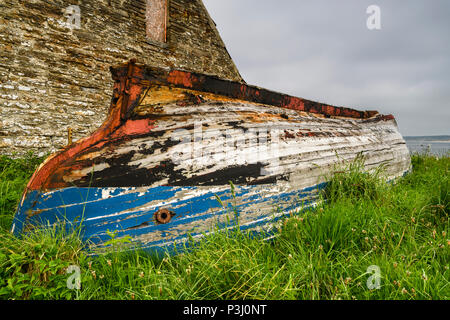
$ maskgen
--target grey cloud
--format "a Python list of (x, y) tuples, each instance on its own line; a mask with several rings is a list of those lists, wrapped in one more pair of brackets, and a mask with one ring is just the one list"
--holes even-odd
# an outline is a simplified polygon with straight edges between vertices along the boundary
[[(450, 27), (450, 2), (446, 0), (370, 0), (303, 0), (266, 1), (256, 0), (204, 0), (206, 5), (243, 77), (248, 83), (317, 101), (369, 110), (375, 109), (385, 113), (392, 113), (396, 116), (401, 132), (405, 135), (449, 134), (450, 106), (450, 38), (448, 34)], [(366, 27), (366, 9), (372, 3), (381, 7), (382, 31), (369, 31)]]

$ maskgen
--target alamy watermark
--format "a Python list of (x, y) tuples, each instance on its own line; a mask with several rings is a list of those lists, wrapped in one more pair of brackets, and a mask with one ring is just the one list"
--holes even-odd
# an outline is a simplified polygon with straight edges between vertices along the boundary
[(379, 266), (375, 265), (370, 265), (367, 269), (366, 273), (371, 274), (366, 283), (369, 290), (380, 289), (381, 287), (381, 271)]
[(377, 5), (371, 5), (367, 8), (366, 13), (370, 15), (368, 16), (366, 24), (368, 29), (371, 30), (381, 30), (381, 8)]
[[(68, 28), (72, 29), (81, 29), (81, 8), (77, 5), (71, 5), (66, 7), (64, 11), (64, 17), (67, 19), (63, 22)], [(367, 7), (366, 12), (369, 15), (366, 21), (366, 25), (369, 30), (381, 30), (381, 10), (380, 6), (374, 4)]]
[(66, 285), (67, 283), (67, 288), (71, 290), (80, 290), (81, 288), (81, 271), (79, 266), (75, 265), (72, 265), (67, 268), (66, 273), (67, 274), (72, 274), (67, 278)]
[(74, 29), (81, 29), (81, 11), (79, 6), (77, 5), (70, 5), (65, 9), (64, 16), (66, 18), (65, 25), (69, 28), (73, 30)]

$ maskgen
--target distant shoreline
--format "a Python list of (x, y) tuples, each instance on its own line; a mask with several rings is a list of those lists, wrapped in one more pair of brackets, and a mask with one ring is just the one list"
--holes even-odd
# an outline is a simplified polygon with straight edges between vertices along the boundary
[(433, 136), (404, 136), (404, 139), (407, 140), (421, 140), (433, 142), (440, 142), (445, 141), (450, 142), (450, 135), (437, 135)]
[(447, 154), (450, 150), (450, 135), (441, 135), (439, 136), (405, 136), (404, 138), (410, 152), (416, 152), (420, 153), (427, 152), (438, 155), (443, 155)]
[(448, 140), (410, 140), (405, 138), (405, 140), (413, 142), (412, 141), (422, 142), (429, 143), (450, 143), (450, 139)]

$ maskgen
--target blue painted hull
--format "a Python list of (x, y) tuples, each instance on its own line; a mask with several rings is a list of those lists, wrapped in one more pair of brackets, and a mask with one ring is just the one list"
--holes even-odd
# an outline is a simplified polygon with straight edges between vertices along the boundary
[[(53, 225), (63, 223), (68, 231), (78, 228), (83, 239), (93, 248), (102, 247), (111, 237), (108, 232), (117, 232), (116, 239), (131, 237), (133, 245), (154, 251), (166, 250), (171, 251), (176, 244), (185, 243), (190, 238), (198, 238), (214, 230), (226, 229), (238, 225), (241, 230), (256, 233), (269, 233), (277, 221), (287, 215), (299, 212), (301, 208), (313, 205), (317, 199), (318, 191), (325, 186), (321, 184), (305, 189), (281, 193), (273, 192), (275, 185), (243, 186), (237, 187), (233, 196), (230, 186), (205, 189), (200, 187), (170, 187), (138, 188), (65, 188), (44, 193), (37, 191), (29, 192), (20, 206), (13, 222), (13, 232), (18, 235), (35, 225)], [(158, 224), (154, 218), (155, 213), (162, 208), (169, 208), (175, 215), (169, 224)]]

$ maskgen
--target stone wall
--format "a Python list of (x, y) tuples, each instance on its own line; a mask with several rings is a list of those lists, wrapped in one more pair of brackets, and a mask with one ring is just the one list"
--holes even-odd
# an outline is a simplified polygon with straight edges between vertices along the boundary
[[(146, 0), (0, 0), (0, 153), (19, 156), (31, 150), (40, 155), (58, 150), (67, 144), (67, 129), (72, 127), (74, 141), (89, 134), (101, 125), (106, 116), (112, 94), (112, 81), (108, 67), (136, 58), (138, 62), (154, 66), (174, 68), (215, 75), (225, 79), (243, 81), (239, 74), (201, 0), (168, 0), (167, 43), (152, 42), (146, 38)], [(69, 28), (65, 14), (66, 8), (71, 5), (77, 5), (80, 10), (80, 29)]]

